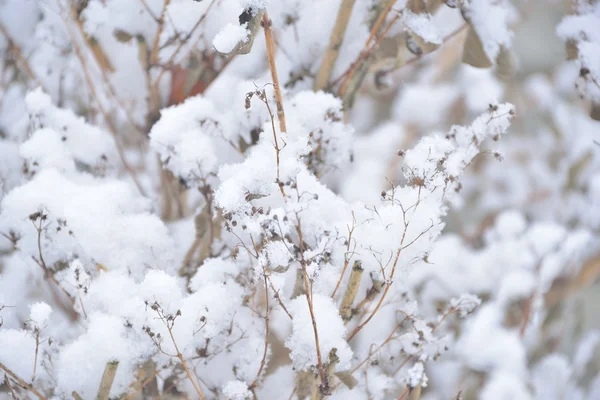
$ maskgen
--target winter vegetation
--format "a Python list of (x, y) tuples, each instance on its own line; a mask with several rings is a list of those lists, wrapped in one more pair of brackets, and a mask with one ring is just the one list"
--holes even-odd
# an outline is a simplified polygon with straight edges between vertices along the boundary
[(408, 400), (600, 400), (600, 172), (600, 0), (0, 0), (0, 399), (41, 399)]

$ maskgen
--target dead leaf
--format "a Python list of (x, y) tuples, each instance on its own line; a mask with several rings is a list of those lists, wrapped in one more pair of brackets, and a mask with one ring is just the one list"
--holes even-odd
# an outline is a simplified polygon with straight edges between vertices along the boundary
[(476, 68), (490, 68), (493, 64), (483, 49), (483, 45), (479, 37), (473, 27), (469, 26), (463, 49), (463, 62)]

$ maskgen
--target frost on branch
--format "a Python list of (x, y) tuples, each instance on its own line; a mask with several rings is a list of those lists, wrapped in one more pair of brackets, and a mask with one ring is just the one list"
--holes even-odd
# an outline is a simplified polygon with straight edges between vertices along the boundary
[(87, 268), (94, 268), (97, 263), (111, 269), (124, 269), (141, 279), (145, 270), (152, 268), (166, 268), (170, 259), (169, 255), (171, 242), (164, 225), (155, 215), (150, 214), (151, 208), (147, 201), (139, 196), (132, 187), (123, 182), (114, 180), (98, 181), (93, 178), (77, 177), (66, 177), (54, 169), (48, 169), (40, 172), (29, 182), (11, 191), (2, 201), (1, 223), (5, 230), (13, 232), (20, 238), (20, 249), (27, 255), (45, 263), (48, 268), (53, 269), (56, 263), (81, 258)]
[(229, 23), (215, 37), (213, 41), (213, 45), (218, 52), (224, 54), (228, 54), (233, 52), (236, 46), (246, 44), (249, 40), (249, 32), (246, 27)]
[(557, 35), (566, 41), (569, 54), (569, 59), (576, 59), (577, 64), (580, 69), (579, 74), (575, 83), (581, 95), (591, 99), (595, 106), (592, 116), (595, 120), (600, 120), (600, 113), (597, 109), (600, 102), (600, 4), (596, 2), (589, 4), (585, 4), (585, 2), (580, 2), (576, 8), (576, 14), (564, 17), (562, 21), (557, 27)]
[(355, 209), (359, 224), (356, 237), (362, 248), (373, 253), (373, 257), (366, 257), (363, 261), (366, 271), (380, 274), (380, 280), (392, 279), (398, 267), (407, 267), (427, 256), (434, 241), (440, 233), (443, 225), (442, 218), (446, 212), (447, 202), (455, 198), (460, 187), (459, 179), (463, 171), (480, 151), (479, 147), (486, 138), (496, 138), (505, 133), (515, 113), (512, 104), (491, 105), (489, 111), (478, 117), (469, 127), (455, 126), (444, 136), (439, 134), (425, 137), (412, 149), (405, 153), (403, 171), (406, 184), (381, 193), (380, 204)]
[(322, 92), (315, 93), (306, 91), (301, 91), (290, 102), (295, 116), (299, 119), (299, 123), (302, 128), (302, 132), (308, 132), (309, 142), (312, 150), (305, 156), (305, 161), (310, 171), (319, 177), (326, 173), (345, 165), (350, 160), (351, 150), (349, 145), (353, 136), (353, 129), (343, 122), (342, 103), (339, 99), (329, 94)]
[(244, 400), (252, 397), (252, 393), (248, 389), (247, 383), (240, 381), (229, 381), (223, 389), (223, 395), (225, 399), (230, 400)]
[(216, 142), (220, 137), (225, 138), (227, 126), (226, 120), (217, 117), (218, 113), (213, 104), (208, 100), (202, 97), (198, 97), (187, 100), (184, 104), (161, 110), (161, 118), (153, 127), (150, 133), (151, 145), (156, 152), (161, 155), (161, 159), (165, 167), (172, 171), (175, 175), (193, 183), (206, 179), (216, 172), (217, 162), (216, 149)]
[(101, 171), (106, 169), (108, 165), (113, 164), (118, 160), (114, 141), (109, 133), (85, 122), (83, 118), (75, 115), (72, 111), (58, 108), (52, 104), (51, 98), (39, 88), (27, 95), (25, 100), (29, 117), (32, 135), (23, 145), (21, 149), (22, 155), (28, 162), (31, 173), (50, 166), (66, 172), (72, 172), (76, 166), (85, 171)]
[[(536, 10), (505, 0), (390, 1), (318, 0), (178, 0), (0, 1), (0, 398), (303, 399), (526, 399), (562, 397), (583, 400), (598, 398), (599, 336), (585, 324), (594, 321), (593, 295), (598, 274), (600, 163), (595, 143), (598, 129), (570, 90), (576, 75), (581, 90), (593, 103), (597, 2), (582, 1), (557, 29), (579, 60), (555, 68), (546, 59), (544, 73), (530, 73), (547, 43), (530, 52), (520, 25), (539, 20)], [(519, 75), (510, 77), (516, 66), (512, 51), (524, 58)], [(515, 119), (510, 137), (496, 143)], [(105, 388), (106, 371), (115, 373)]]
[(474, 0), (462, 3), (465, 4), (463, 12), (467, 19), (472, 25), (481, 41), (484, 51), (490, 60), (496, 60), (502, 48), (509, 48), (511, 45), (513, 34), (510, 30), (508, 25), (514, 17), (514, 10), (511, 3), (505, 0), (498, 1), (488, 0)]
[(48, 304), (41, 302), (40, 303), (36, 303), (30, 306), (31, 313), (30, 314), (30, 318), (31, 322), (36, 328), (41, 330), (47, 323), (51, 313), (52, 309)]

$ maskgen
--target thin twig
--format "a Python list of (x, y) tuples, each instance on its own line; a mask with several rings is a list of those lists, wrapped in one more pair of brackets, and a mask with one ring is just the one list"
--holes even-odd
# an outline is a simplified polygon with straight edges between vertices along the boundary
[[(362, 65), (372, 55), (374, 51), (385, 36), (389, 31), (396, 21), (400, 18), (400, 14), (396, 14), (392, 19), (387, 25), (382, 33), (378, 37), (373, 44), (369, 48), (369, 44), (372, 39), (370, 36), (365, 46), (365, 50), (361, 51), (357, 59), (342, 76), (346, 75), (342, 82), (339, 90), (339, 94), (343, 97), (346, 93), (348, 86), (354, 75)], [(377, 31), (372, 31), (371, 34), (372, 35)]]
[[(137, 131), (141, 133), (141, 130), (135, 121), (131, 113), (131, 109), (127, 107), (120, 97), (118, 96), (117, 91), (110, 79), (108, 72), (115, 72), (107, 57), (97, 41), (93, 42), (89, 39), (88, 34), (84, 31), (84, 26), (81, 20), (76, 19), (76, 25), (87, 46), (91, 49), (100, 71), (105, 85), (108, 89), (107, 93), (124, 113), (131, 126)], [(71, 5), (71, 13), (74, 17), (77, 15), (76, 4), (74, 1)]]
[(38, 357), (39, 353), (40, 337), (40, 331), (38, 327), (37, 326), (34, 330), (35, 340), (36, 343), (34, 361), (32, 378), (31, 381), (35, 382), (37, 367)]
[(175, 317), (167, 317), (164, 313), (161, 307), (156, 303), (153, 306), (159, 317), (166, 327), (174, 347), (176, 353), (175, 355), (171, 355), (162, 351), (159, 345), (157, 344), (158, 347), (164, 354), (178, 358), (188, 378), (192, 384), (196, 392), (201, 400), (205, 400), (205, 396), (202, 389), (199, 385), (194, 378), (190, 369), (187, 363), (179, 349), (176, 341), (173, 334), (172, 328), (175, 322)]
[(5, 376), (4, 382), (5, 382), (8, 389), (11, 394), (11, 396), (13, 399), (14, 400), (18, 400), (18, 398), (11, 384), (7, 374), (5, 372), (4, 376)]
[(371, 43), (379, 31), (386, 17), (396, 0), (384, 0), (388, 2), (384, 8), (383, 8), (371, 30), (368, 38), (365, 44), (363, 49), (356, 60), (331, 84), (335, 85), (345, 78), (345, 81), (349, 79), (351, 74), (358, 68), (360, 62), (364, 59), (368, 52), (370, 48)]
[[(38, 212), (29, 217), (37, 232), (37, 246), (39, 259), (34, 256), (32, 256), (33, 261), (43, 269), (45, 279), (50, 279), (63, 294), (70, 300), (71, 308), (65, 307), (63, 302), (59, 300), (54, 291), (51, 291), (57, 301), (64, 309), (67, 314), (74, 320), (78, 319), (78, 314), (74, 308), (75, 302), (74, 298), (60, 283), (56, 278), (52, 270), (47, 265), (44, 259), (41, 244), (41, 238), (43, 227), (43, 222), (46, 218), (45, 214)], [(39, 220), (39, 225), (36, 225), (36, 220)]]
[(21, 65), (29, 77), (29, 78), (33, 80), (36, 84), (41, 85), (41, 82), (31, 68), (26, 58), (22, 56), (22, 52), (20, 48), (14, 41), (8, 33), (4, 26), (0, 23), (0, 31), (5, 37), (8, 43), (9, 48), (12, 52), (17, 60)]
[[(204, 13), (197, 21), (185, 38), (180, 42), (178, 46), (172, 54), (165, 64), (165, 66), (169, 67), (173, 65), (176, 57), (187, 42), (193, 35), (196, 30), (201, 24), (204, 21), (213, 5), (215, 4), (216, 0), (212, 0)], [(160, 72), (157, 77), (153, 82), (151, 86), (153, 90), (156, 90), (164, 74), (168, 69), (164, 67)], [(192, 47), (195, 47), (197, 42), (192, 45)], [(155, 65), (149, 65), (150, 68)]]
[(269, 305), (269, 298), (267, 278), (266, 273), (264, 276), (265, 296), (265, 300), (266, 304), (265, 309), (265, 335), (263, 355), (261, 361), (260, 366), (255, 379), (249, 387), (250, 391), (251, 390), (255, 389), (258, 383), (261, 376), (263, 370), (266, 364), (266, 362), (268, 351), (269, 324), (269, 316), (270, 312)]
[(389, 291), (392, 285), (394, 276), (397, 269), (398, 264), (403, 247), (404, 242), (408, 228), (408, 223), (406, 223), (404, 231), (402, 235), (400, 243), (396, 253), (390, 276), (383, 292), (377, 304), (374, 309), (367, 318), (367, 319), (356, 327), (349, 336), (347, 340), (349, 341), (353, 339), (375, 315), (381, 306)]
[(163, 6), (162, 11), (158, 20), (158, 25), (157, 30), (154, 37), (150, 57), (150, 64), (155, 65), (157, 64), (159, 48), (160, 37), (163, 31), (166, 13), (171, 0), (165, 0)]
[(292, 315), (289, 312), (286, 307), (283, 303), (279, 294), (279, 291), (276, 290), (272, 282), (268, 276), (267, 275), (267, 280), (272, 290), (273, 290), (275, 299), (278, 301), (283, 310), (290, 319), (293, 319)]
[(77, 42), (76, 36), (71, 26), (69, 19), (71, 12), (65, 12), (60, 2), (59, 2), (68, 34), (71, 39), (75, 53), (81, 65), (88, 88), (98, 108), (109, 128), (109, 129), (112, 134), (119, 157), (124, 167), (131, 177), (140, 193), (145, 197), (146, 194), (133, 169), (127, 162), (123, 148), (118, 138), (116, 127), (100, 101), (98, 96), (84, 56)]
[(264, 89), (259, 96), (266, 106), (270, 117), (272, 129), (274, 140), (274, 145), (276, 156), (276, 182), (285, 200), (286, 197), (282, 182), (280, 180), (280, 156), (281, 148), (278, 141), (277, 134), (274, 123), (274, 116), (268, 101), (267, 95)]
[(347, 268), (352, 257), (349, 257), (350, 250), (350, 246), (352, 241), (352, 236), (356, 226), (355, 225), (356, 221), (354, 211), (352, 213), (353, 220), (352, 227), (348, 227), (349, 234), (348, 236), (345, 256), (343, 268), (337, 283), (331, 295), (332, 300), (334, 298), (340, 286), (344, 276)]
[(305, 249), (303, 236), (300, 219), (297, 214), (297, 222), (296, 229), (300, 245), (300, 255), (301, 259), (300, 262), (302, 269), (302, 274), (305, 292), (312, 324), (315, 339), (315, 343), (317, 356), (318, 370), (322, 385), (326, 383), (325, 373), (321, 353), (318, 332), (314, 310), (312, 296), (308, 282), (308, 274), (306, 268), (306, 261), (304, 258), (304, 253)]

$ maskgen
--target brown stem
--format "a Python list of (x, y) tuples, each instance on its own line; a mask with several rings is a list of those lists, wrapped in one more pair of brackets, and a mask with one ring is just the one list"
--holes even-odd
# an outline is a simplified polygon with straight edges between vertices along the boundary
[(356, 297), (364, 269), (362, 267), (361, 262), (357, 260), (355, 262), (345, 291), (340, 309), (340, 313), (344, 321), (349, 321), (352, 317), (352, 305)]
[[(71, 12), (67, 12), (64, 16), (66, 28), (74, 48), (76, 56), (80, 62), (89, 91), (109, 128), (109, 129), (112, 134), (119, 157), (124, 167), (131, 177), (140, 193), (145, 197), (146, 194), (133, 169), (127, 162), (123, 148), (118, 138), (116, 126), (99, 100), (95, 87), (86, 63), (85, 58), (77, 42), (76, 36), (72, 29), (67, 16), (70, 16)], [(60, 4), (61, 12), (65, 12)]]
[(407, 386), (405, 390), (403, 392), (398, 399), (399, 400), (404, 400), (408, 394), (409, 392), (409, 387)]
[(353, 219), (353, 223), (351, 228), (349, 228), (349, 233), (346, 248), (346, 253), (345, 257), (344, 264), (342, 271), (335, 288), (331, 296), (332, 300), (334, 298), (340, 286), (344, 276), (347, 268), (352, 257), (349, 257), (350, 247), (352, 241), (352, 237), (355, 227), (355, 216), (353, 211), (352, 213)]
[(35, 395), (38, 399), (43, 400), (47, 400), (47, 398), (43, 395), (36, 389), (30, 384), (26, 382), (18, 376), (15, 373), (2, 363), (0, 361), (0, 369), (4, 371), (8, 375), (22, 387), (30, 392)]
[(9, 391), (13, 400), (18, 400), (18, 398), (14, 390), (6, 373), (5, 374), (5, 379), (4, 380)]
[(40, 338), (40, 332), (38, 328), (36, 326), (35, 331), (35, 343), (36, 341), (35, 352), (34, 361), (32, 379), (30, 381), (35, 382), (37, 367), (38, 356), (39, 352)]
[(270, 311), (269, 306), (269, 298), (267, 277), (265, 273), (264, 277), (266, 310), (264, 320), (265, 318), (265, 331), (264, 350), (259, 369), (257, 373), (256, 377), (252, 383), (249, 387), (250, 391), (251, 390), (255, 389), (258, 383), (261, 376), (263, 370), (266, 364), (266, 360), (268, 352), (269, 323), (269, 315)]
[(337, 354), (337, 348), (332, 348), (329, 353), (327, 365), (325, 369), (325, 382), (320, 385), (319, 390), (319, 399), (322, 399), (326, 396), (332, 394), (331, 381), (334, 375), (336, 366), (340, 360)]
[(392, 285), (395, 273), (403, 247), (403, 245), (406, 235), (408, 224), (406, 224), (400, 243), (398, 250), (397, 249), (396, 254), (389, 279), (381, 296), (376, 306), (365, 321), (356, 327), (350, 335), (347, 340), (348, 341), (352, 340), (364, 327), (375, 315), (381, 306), (389, 291)]
[(363, 300), (359, 302), (355, 309), (356, 311), (360, 311), (366, 304), (374, 299), (381, 291), (383, 287), (384, 282), (376, 278), (376, 275), (371, 271), (371, 279), (372, 283), (371, 287), (367, 290), (367, 294)]
[(150, 65), (156, 65), (158, 60), (159, 45), (160, 41), (160, 37), (163, 31), (166, 13), (171, 0), (165, 0), (160, 16), (158, 20), (158, 25), (156, 33), (153, 42), (150, 57)]
[(272, 282), (267, 275), (266, 278), (272, 290), (273, 290), (275, 299), (276, 299), (284, 311), (290, 319), (293, 319), (292, 315), (289, 312), (283, 303), (279, 294), (279, 291), (276, 290)]
[(315, 339), (319, 376), (322, 384), (325, 384), (325, 373), (321, 353), (318, 332), (314, 311), (312, 297), (312, 293), (309, 288), (308, 277), (306, 269), (306, 262), (304, 258), (304, 242), (300, 219), (297, 215), (297, 222), (296, 229), (298, 234), (300, 246), (300, 253), (301, 259), (300, 263), (302, 268), (302, 274), (305, 292), (312, 324)]
[(179, 349), (174, 337), (171, 327), (167, 326), (169, 334), (171, 338), (173, 344), (176, 351), (176, 356), (179, 360), (195, 390), (201, 400), (205, 400), (205, 396), (200, 386), (193, 377), (188, 365)]
[(110, 391), (117, 371), (119, 365), (119, 361), (111, 361), (106, 364), (104, 372), (102, 376), (100, 386), (95, 400), (108, 400)]
[(284, 112), (283, 103), (277, 71), (275, 63), (274, 49), (274, 45), (271, 27), (272, 23), (268, 16), (267, 12), (265, 12), (261, 23), (264, 29), (267, 51), (267, 56), (273, 82), (278, 116), (281, 132), (287, 132)]
[(370, 45), (373, 40), (379, 31), (388, 13), (396, 0), (382, 0), (387, 3), (383, 8), (379, 14), (377, 19), (370, 32), (370, 34), (365, 44), (363, 49), (356, 60), (348, 67), (344, 73), (333, 82), (334, 85), (338, 83), (343, 79), (345, 83), (349, 78), (350, 80), (350, 75), (354, 73), (354, 70), (358, 68), (360, 61), (363, 60), (366, 54), (369, 50)]
[(40, 214), (37, 218), (39, 218), (39, 227), (33, 219), (32, 222), (37, 232), (37, 244), (39, 260), (33, 256), (32, 257), (33, 261), (41, 267), (44, 272), (44, 279), (50, 279), (61, 292), (69, 299), (71, 306), (70, 308), (65, 306), (63, 301), (60, 301), (55, 291), (51, 291), (58, 303), (63, 307), (64, 311), (68, 314), (71, 319), (76, 320), (78, 315), (74, 308), (75, 300), (67, 290), (62, 287), (51, 269), (47, 265), (43, 257), (41, 242), (42, 226), (44, 215)]
[(108, 72), (114, 72), (114, 68), (98, 42), (90, 37), (85, 31), (83, 21), (79, 18), (75, 18), (78, 13), (76, 9), (76, 4), (74, 1), (71, 6), (71, 13), (74, 17), (77, 27), (86, 44), (91, 51), (99, 67), (104, 83), (108, 89), (107, 93), (118, 105), (125, 115), (129, 123), (136, 131), (141, 132), (140, 128), (135, 122), (131, 112), (131, 108), (126, 106), (122, 99), (117, 95), (117, 91), (110, 79)]
[(276, 182), (285, 200), (286, 197), (283, 185), (280, 181), (280, 155), (281, 149), (278, 143), (277, 135), (274, 123), (274, 117), (265, 91), (263, 90), (261, 93), (262, 99), (267, 107), (271, 122), (272, 129), (274, 140), (274, 145), (276, 156)]
[(400, 18), (400, 14), (397, 14), (387, 25), (382, 33), (378, 37), (375, 42), (372, 46), (368, 47), (371, 40), (371, 36), (369, 39), (365, 47), (367, 47), (360, 54), (358, 58), (351, 66), (340, 87), (339, 92), (340, 96), (344, 97), (351, 81), (355, 74), (367, 61), (379, 44), (396, 21)]
[(333, 30), (331, 34), (329, 44), (318, 72), (313, 87), (314, 91), (325, 89), (328, 85), (332, 72), (339, 55), (340, 50), (351, 15), (355, 0), (342, 0)]
[[(212, 0), (205, 12), (197, 21), (188, 34), (187, 34), (185, 39), (181, 41), (169, 59), (166, 63), (166, 66), (169, 67), (174, 63), (175, 59), (183, 47), (192, 36), (197, 29), (205, 19), (213, 5), (215, 4), (216, 0)], [(160, 72), (157, 77), (154, 81), (151, 86), (153, 91), (157, 89), (160, 82), (164, 74), (168, 69), (164, 67)], [(150, 68), (155, 65), (149, 65)], [(191, 48), (195, 47), (195, 43)]]
[(4, 35), (7, 40), (8, 44), (8, 48), (12, 51), (15, 57), (21, 65), (31, 80), (35, 81), (39, 86), (41, 83), (31, 68), (27, 60), (23, 57), (22, 52), (19, 46), (15, 44), (11, 37), (8, 33), (4, 26), (0, 22), (0, 32)]

